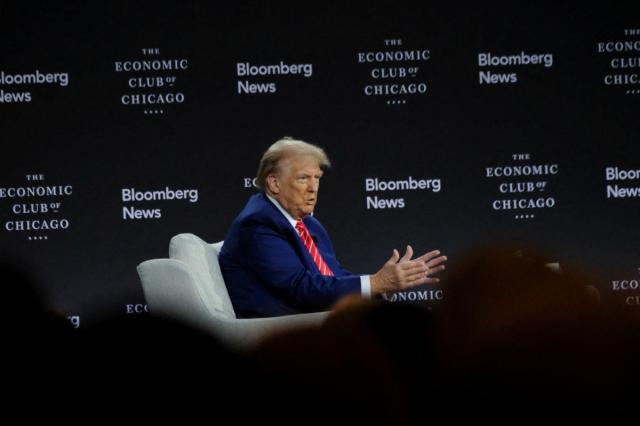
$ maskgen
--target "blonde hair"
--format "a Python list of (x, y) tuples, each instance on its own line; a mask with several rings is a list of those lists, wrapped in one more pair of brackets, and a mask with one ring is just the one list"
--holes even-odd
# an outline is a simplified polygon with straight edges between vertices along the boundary
[(256, 181), (256, 185), (261, 191), (265, 192), (266, 188), (266, 180), (268, 176), (279, 171), (282, 161), (291, 157), (304, 155), (314, 157), (318, 162), (319, 166), (324, 167), (330, 167), (331, 165), (327, 156), (323, 149), (315, 145), (288, 137), (284, 137), (271, 145), (263, 155), (260, 161), (257, 173)]

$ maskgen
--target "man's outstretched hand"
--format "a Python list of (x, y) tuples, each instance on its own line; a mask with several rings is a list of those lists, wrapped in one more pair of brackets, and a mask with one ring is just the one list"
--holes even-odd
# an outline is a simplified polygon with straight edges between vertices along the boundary
[(432, 278), (433, 275), (445, 269), (444, 261), (448, 260), (446, 256), (441, 256), (438, 250), (431, 251), (420, 256), (412, 260), (413, 252), (412, 246), (408, 245), (402, 258), (395, 248), (391, 257), (383, 266), (379, 271), (372, 275), (370, 279), (372, 292), (374, 294), (402, 291), (423, 284), (433, 284), (439, 282), (439, 278)]

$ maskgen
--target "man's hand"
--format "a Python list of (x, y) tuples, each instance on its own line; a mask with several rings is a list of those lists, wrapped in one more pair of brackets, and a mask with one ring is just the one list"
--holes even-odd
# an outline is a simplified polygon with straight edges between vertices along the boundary
[[(430, 276), (438, 273), (445, 269), (444, 262), (448, 261), (446, 256), (441, 256), (439, 250), (433, 250), (413, 260), (423, 262), (429, 269), (427, 275), (429, 276), (427, 279), (426, 284), (434, 284), (440, 281), (438, 278), (431, 278)], [(411, 255), (413, 252), (411, 246), (407, 246), (407, 251), (411, 250)]]
[(445, 269), (444, 263), (447, 259), (446, 256), (440, 256), (440, 252), (436, 250), (427, 253), (415, 259), (411, 260), (413, 253), (411, 246), (407, 246), (405, 254), (401, 257), (395, 248), (391, 257), (376, 274), (371, 275), (371, 288), (373, 294), (402, 291), (418, 285), (427, 284), (431, 284), (439, 282), (439, 278), (432, 278), (431, 276)]

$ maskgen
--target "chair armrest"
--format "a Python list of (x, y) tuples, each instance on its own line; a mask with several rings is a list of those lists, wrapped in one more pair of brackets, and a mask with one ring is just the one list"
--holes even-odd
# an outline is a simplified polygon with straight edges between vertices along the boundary
[(184, 262), (173, 259), (153, 259), (140, 263), (137, 268), (142, 285), (145, 298), (151, 313), (155, 315), (167, 317), (171, 319), (182, 321), (195, 326), (206, 324), (213, 313), (207, 306), (194, 277), (188, 266)]
[(299, 328), (320, 326), (326, 318), (329, 312), (315, 312), (311, 313), (289, 315), (276, 317), (245, 319), (239, 319), (211, 318), (211, 327), (216, 329), (216, 334), (228, 344), (235, 349), (240, 350), (248, 349), (257, 344), (265, 338), (273, 334), (293, 330)]

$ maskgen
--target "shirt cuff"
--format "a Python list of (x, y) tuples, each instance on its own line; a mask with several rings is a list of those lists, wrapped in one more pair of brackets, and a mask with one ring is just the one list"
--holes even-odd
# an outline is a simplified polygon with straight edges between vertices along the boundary
[(365, 298), (370, 298), (371, 296), (371, 290), (370, 275), (362, 275), (364, 276), (360, 276), (361, 282), (361, 295)]

